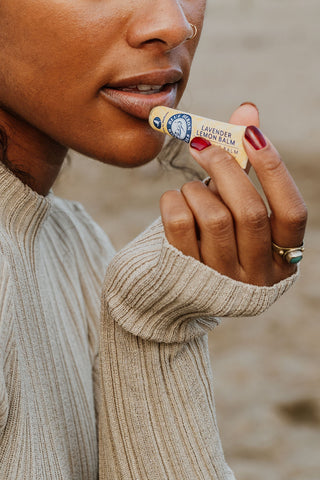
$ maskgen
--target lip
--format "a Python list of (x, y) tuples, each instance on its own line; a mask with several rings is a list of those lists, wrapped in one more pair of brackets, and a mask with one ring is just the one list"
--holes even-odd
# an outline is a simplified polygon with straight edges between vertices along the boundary
[[(171, 69), (164, 71), (155, 71), (145, 74), (138, 75), (118, 80), (103, 86), (100, 90), (102, 97), (108, 101), (112, 105), (128, 114), (140, 119), (147, 120), (152, 109), (156, 106), (163, 105), (171, 108), (175, 106), (177, 97), (178, 85), (182, 78), (182, 73), (180, 69)], [(133, 85), (164, 85), (160, 92), (150, 93), (147, 95), (134, 91), (129, 91), (117, 90), (123, 88), (128, 88)]]
[(177, 83), (165, 85), (164, 88), (158, 93), (145, 95), (141, 93), (117, 90), (105, 87), (101, 89), (101, 93), (108, 101), (110, 103), (121, 110), (139, 119), (147, 120), (152, 109), (156, 106), (162, 105), (173, 108), (175, 105), (177, 94)]

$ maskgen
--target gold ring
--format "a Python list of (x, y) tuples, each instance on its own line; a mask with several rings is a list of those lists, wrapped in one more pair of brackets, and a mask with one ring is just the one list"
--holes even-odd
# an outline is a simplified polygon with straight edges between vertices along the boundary
[(187, 40), (191, 40), (195, 38), (197, 36), (198, 30), (196, 26), (197, 25), (195, 25), (191, 23), (190, 24), (190, 25), (192, 29), (193, 32), (191, 36), (187, 38)]
[(296, 264), (300, 262), (302, 260), (303, 256), (304, 248), (304, 244), (302, 243), (299, 247), (289, 248), (285, 247), (281, 247), (276, 244), (272, 241), (272, 250), (283, 258), (287, 263), (292, 264)]

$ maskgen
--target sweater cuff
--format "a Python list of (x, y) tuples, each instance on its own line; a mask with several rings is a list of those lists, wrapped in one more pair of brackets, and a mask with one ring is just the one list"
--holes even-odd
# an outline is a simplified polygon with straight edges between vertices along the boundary
[(205, 334), (220, 322), (217, 317), (255, 316), (262, 313), (274, 303), (296, 280), (298, 273), (270, 287), (263, 287), (243, 283), (222, 275), (194, 258), (186, 256), (167, 241), (160, 218), (155, 223), (117, 254), (108, 267), (104, 285), (103, 300), (104, 311), (126, 330), (145, 339), (164, 343), (185, 342)]

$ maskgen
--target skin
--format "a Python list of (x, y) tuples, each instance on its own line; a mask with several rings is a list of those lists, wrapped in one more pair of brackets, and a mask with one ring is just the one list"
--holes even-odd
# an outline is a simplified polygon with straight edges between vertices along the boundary
[(32, 187), (40, 193), (47, 194), (60, 168), (69, 147), (104, 162), (129, 167), (145, 163), (155, 157), (165, 141), (162, 135), (151, 130), (146, 121), (140, 121), (109, 104), (99, 94), (99, 87), (136, 74), (178, 67), (183, 71), (183, 78), (178, 87), (177, 104), (181, 97), (186, 85), (192, 60), (199, 37), (192, 41), (185, 41), (192, 32), (188, 18), (201, 30), (206, 0), (165, 0), (158, 2), (147, 0), (0, 0), (0, 84), (0, 124), (6, 125), (13, 140), (10, 155), (11, 162), (16, 162), (34, 178)]
[[(139, 73), (179, 68), (183, 74), (177, 88), (176, 107), (184, 91), (202, 26), (206, 0), (163, 0), (159, 2), (148, 0), (0, 0), (0, 127), (4, 128), (8, 136), (7, 164), (12, 171), (39, 194), (46, 195), (56, 179), (68, 149), (71, 148), (100, 161), (124, 167), (132, 167), (148, 162), (158, 154), (164, 142), (164, 137), (150, 128), (146, 120), (139, 119), (121, 110), (101, 97), (99, 90), (102, 86)], [(169, 191), (162, 196), (160, 205), (166, 236), (171, 243), (185, 254), (192, 256), (224, 274), (241, 281), (261, 285), (271, 285), (293, 273), (296, 267), (286, 264), (279, 256), (271, 252), (271, 238), (281, 246), (297, 246), (302, 243), (307, 216), (306, 207), (293, 181), (270, 141), (263, 150), (257, 151), (245, 140), (245, 147), (266, 195), (272, 214), (268, 216), (266, 206), (246, 175), (230, 155), (218, 148), (211, 147), (199, 152), (191, 149), (191, 154), (213, 179), (207, 187), (200, 182), (189, 182), (179, 191)], [(237, 109), (229, 121), (250, 126), (259, 124), (258, 112), (254, 106), (246, 104)], [(189, 21), (198, 27), (198, 35), (194, 40), (187, 40), (191, 33)]]
[[(266, 196), (270, 212), (246, 173), (230, 155), (219, 147), (211, 146), (199, 152), (190, 148), (190, 152), (194, 159), (207, 171), (211, 178), (209, 187), (198, 181), (186, 183), (179, 191), (167, 191), (161, 198), (162, 213), (167, 239), (172, 244), (186, 255), (192, 256), (226, 276), (242, 282), (263, 286), (270, 286), (294, 273), (297, 267), (286, 262), (277, 254), (272, 251), (271, 245), (272, 239), (278, 246), (295, 247), (302, 245), (307, 219), (307, 210), (298, 189), (275, 148), (265, 136), (267, 144), (263, 149), (256, 151), (245, 138), (244, 143), (251, 165), (254, 169)], [(247, 124), (248, 119), (254, 120), (254, 106), (245, 105), (238, 108), (230, 119), (230, 123), (239, 124)], [(256, 117), (253, 123), (259, 125), (258, 111)]]

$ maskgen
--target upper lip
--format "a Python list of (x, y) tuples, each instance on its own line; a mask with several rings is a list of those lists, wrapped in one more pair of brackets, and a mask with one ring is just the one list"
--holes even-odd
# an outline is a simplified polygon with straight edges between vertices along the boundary
[(183, 73), (181, 69), (177, 68), (171, 68), (173, 69), (161, 70), (157, 70), (146, 73), (143, 73), (136, 75), (113, 81), (102, 86), (102, 88), (112, 88), (119, 89), (137, 85), (160, 85), (171, 84), (179, 82), (183, 78)]

